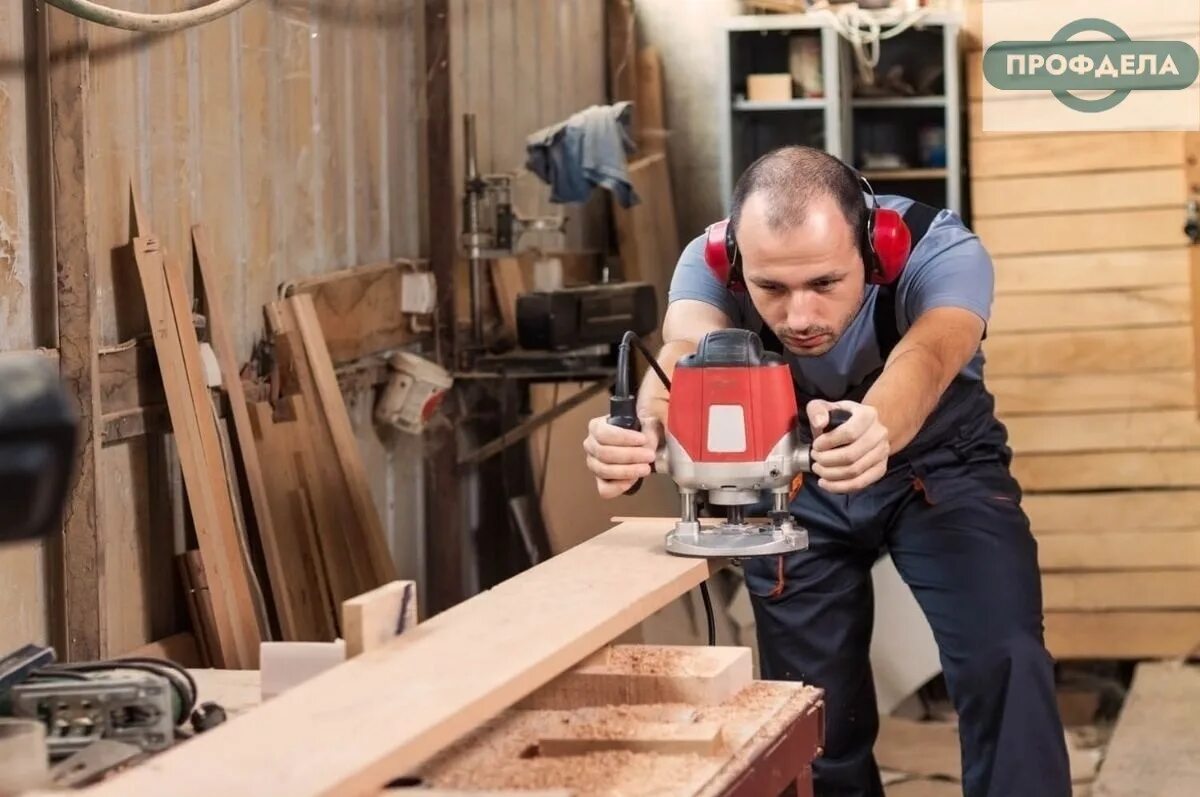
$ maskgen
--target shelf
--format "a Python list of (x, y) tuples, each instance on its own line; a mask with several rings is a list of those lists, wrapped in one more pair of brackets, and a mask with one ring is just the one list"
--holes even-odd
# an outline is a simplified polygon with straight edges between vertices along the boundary
[(735, 111), (743, 112), (758, 111), (780, 111), (813, 110), (824, 109), (827, 101), (823, 98), (798, 98), (784, 101), (763, 101), (735, 100), (733, 107)]
[(861, 172), (868, 180), (877, 181), (920, 180), (936, 180), (945, 179), (948, 175), (948, 170), (944, 168), (913, 168), (909, 169), (883, 169), (865, 170)]
[(936, 96), (898, 97), (864, 98), (852, 98), (851, 105), (855, 108), (921, 108), (944, 107), (947, 99), (941, 95)]

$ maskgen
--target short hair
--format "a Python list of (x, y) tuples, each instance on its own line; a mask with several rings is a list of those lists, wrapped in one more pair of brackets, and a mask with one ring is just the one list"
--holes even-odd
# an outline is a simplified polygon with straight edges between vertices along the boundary
[(738, 179), (733, 192), (730, 225), (736, 234), (745, 203), (755, 194), (762, 193), (767, 201), (767, 224), (774, 232), (791, 229), (804, 223), (810, 202), (825, 195), (833, 198), (851, 227), (856, 247), (860, 247), (864, 237), (867, 209), (862, 186), (856, 173), (840, 160), (825, 151), (801, 145), (790, 145), (773, 150), (755, 160)]

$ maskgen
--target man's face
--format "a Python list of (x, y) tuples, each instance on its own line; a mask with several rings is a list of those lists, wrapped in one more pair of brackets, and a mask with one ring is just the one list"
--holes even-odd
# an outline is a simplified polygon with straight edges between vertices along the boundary
[(781, 232), (770, 229), (767, 223), (767, 200), (762, 193), (752, 194), (744, 205), (737, 232), (737, 237), (743, 272), (752, 301), (764, 321), (789, 351), (798, 356), (820, 356), (833, 348), (859, 310), (864, 297), (865, 279), (863, 261), (854, 240), (854, 231), (831, 196), (815, 198), (808, 207), (804, 224)]

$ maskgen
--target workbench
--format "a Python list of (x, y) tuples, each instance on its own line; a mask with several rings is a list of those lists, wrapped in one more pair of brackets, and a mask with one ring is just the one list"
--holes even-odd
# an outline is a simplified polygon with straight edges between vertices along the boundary
[[(484, 725), (407, 776), (398, 777), (383, 793), (394, 797), (451, 793), (465, 797), (512, 793), (574, 797), (653, 795), (660, 797), (772, 797), (782, 794), (812, 797), (811, 764), (823, 745), (823, 704), (820, 690), (798, 683), (749, 680), (747, 648), (693, 648), (647, 645), (620, 645), (604, 651)], [(257, 671), (192, 670), (203, 700), (216, 700), (232, 718), (254, 709), (260, 701)], [(612, 677), (606, 685), (594, 680), (601, 667)], [(609, 656), (608, 666), (588, 663)]]
[(613, 641), (706, 579), (724, 562), (669, 556), (662, 547), (670, 519), (627, 521), (314, 676), (254, 706), (253, 673), (238, 673), (226, 698), (215, 684), (221, 674), (198, 672), (200, 700), (224, 701), (233, 718), (86, 790), (93, 797), (210, 797), (214, 795), (378, 797), (382, 794), (454, 795), (512, 793), (561, 797), (664, 795), (679, 797), (812, 795), (810, 767), (823, 745), (823, 692), (803, 683), (754, 681), (750, 649), (737, 647), (620, 645)]

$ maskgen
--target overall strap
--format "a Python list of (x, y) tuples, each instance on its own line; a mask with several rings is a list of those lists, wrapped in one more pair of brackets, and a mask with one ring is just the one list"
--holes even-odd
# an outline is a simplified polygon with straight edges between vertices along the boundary
[[(873, 321), (881, 357), (885, 362), (901, 336), (896, 319), (896, 300), (897, 284), (893, 283), (879, 286), (876, 295), (873, 316)], [(915, 201), (903, 215), (904, 221), (910, 232), (911, 238), (911, 251), (915, 251), (940, 211), (936, 208), (920, 202)]]

